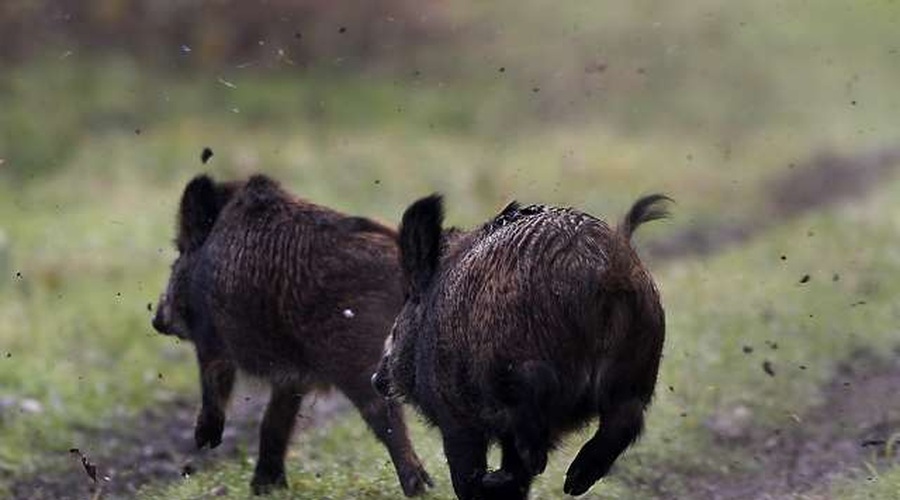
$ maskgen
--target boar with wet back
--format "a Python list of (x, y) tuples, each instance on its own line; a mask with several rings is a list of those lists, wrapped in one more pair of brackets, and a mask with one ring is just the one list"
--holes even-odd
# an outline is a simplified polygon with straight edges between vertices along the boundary
[[(576, 209), (512, 203), (482, 227), (469, 231), (443, 228), (443, 202), (437, 194), (417, 201), (405, 211), (400, 230), (400, 252), (407, 300), (397, 318), (372, 383), (388, 400), (401, 399), (410, 402), (440, 431), (454, 489), (459, 499), (525, 499), (534, 477), (544, 471), (549, 454), (564, 436), (588, 424), (599, 426), (568, 468), (563, 492), (579, 496), (608, 473), (619, 455), (638, 439), (644, 425), (644, 415), (654, 392), (665, 334), (665, 317), (657, 288), (631, 243), (632, 234), (642, 223), (665, 217), (665, 195), (651, 195), (637, 200), (617, 228)], [(488, 472), (486, 454), (491, 443), (499, 443), (502, 453), (500, 469)]]

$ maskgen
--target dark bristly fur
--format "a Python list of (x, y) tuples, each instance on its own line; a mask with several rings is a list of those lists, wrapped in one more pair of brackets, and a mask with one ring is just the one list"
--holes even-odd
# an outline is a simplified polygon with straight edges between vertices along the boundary
[(335, 385), (354, 403), (374, 433), (388, 448), (405, 495), (421, 494), (431, 482), (409, 441), (400, 405), (379, 398), (370, 385), (369, 376), (375, 368), (391, 324), (402, 303), (396, 231), (363, 217), (352, 217), (290, 196), (268, 177), (257, 175), (242, 183), (217, 183), (204, 174), (187, 183), (181, 202), (176, 243), (180, 254), (174, 263), (166, 292), (161, 296), (152, 326), (161, 332), (193, 341), (201, 373), (202, 403), (195, 431), (196, 446), (217, 446), (221, 441), (226, 409), (238, 369), (270, 381), (273, 392), (261, 424), (259, 457), (251, 485), (254, 493), (264, 493), (276, 487), (287, 487), (283, 459), (301, 400), (310, 391)]
[[(656, 288), (629, 241), (639, 225), (665, 216), (665, 195), (652, 195), (637, 200), (616, 230), (588, 214), (571, 209), (512, 203), (488, 223), (473, 231), (441, 230), (443, 209), (440, 197), (434, 195), (413, 203), (404, 214), (400, 231), (400, 251), (409, 297), (397, 318), (373, 383), (382, 394), (401, 397), (414, 404), (441, 432), (455, 492), (460, 499), (526, 499), (533, 477), (545, 469), (548, 454), (566, 433), (590, 422), (601, 422), (594, 436), (584, 445), (568, 470), (564, 490), (567, 494), (582, 494), (609, 471), (616, 459), (642, 433), (644, 412), (654, 391), (664, 338), (664, 314)], [(486, 471), (486, 452), (490, 442), (499, 442), (503, 452), (500, 470)]]

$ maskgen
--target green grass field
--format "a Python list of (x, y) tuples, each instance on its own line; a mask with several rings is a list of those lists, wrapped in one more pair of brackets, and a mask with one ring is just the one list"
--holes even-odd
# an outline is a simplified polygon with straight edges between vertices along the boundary
[[(548, 15), (540, 2), (461, 8), (453, 13), (471, 35), (458, 43), (454, 69), (426, 60), (418, 74), (336, 73), (327, 69), (225, 75), (237, 88), (221, 85), (216, 74), (174, 74), (142, 67), (127, 58), (49, 57), (6, 71), (0, 77), (0, 290), (0, 497), (23, 478), (82, 475), (66, 451), (76, 445), (102, 456), (104, 441), (78, 443), (84, 429), (113, 429), (149, 408), (198, 392), (192, 349), (152, 332), (149, 309), (167, 280), (176, 204), (185, 181), (202, 170), (224, 179), (266, 171), (298, 195), (338, 209), (395, 223), (409, 201), (436, 190), (445, 193), (448, 223), (472, 227), (493, 215), (511, 199), (572, 205), (614, 221), (638, 195), (661, 190), (675, 198), (674, 219), (642, 228), (637, 245), (663, 239), (691, 225), (768, 218), (769, 227), (750, 241), (704, 258), (648, 259), (667, 309), (668, 337), (657, 394), (643, 439), (619, 461), (616, 473), (594, 487), (586, 498), (651, 498), (662, 493), (689, 499), (694, 475), (751, 473), (756, 464), (746, 446), (718, 444), (706, 424), (712, 415), (739, 405), (750, 409), (754, 429), (801, 427), (804, 415), (823, 401), (823, 387), (852, 352), (865, 347), (887, 360), (897, 359), (898, 333), (900, 178), (887, 178), (869, 193), (784, 221), (767, 204), (770, 182), (824, 149), (852, 154), (898, 141), (900, 8), (891, 2), (736, 4), (703, 0), (684, 7), (645, 0), (630, 9), (572, 4)], [(288, 459), (291, 489), (272, 498), (397, 498), (400, 493), (387, 455), (352, 411), (296, 437)], [(244, 458), (219, 462), (175, 483), (145, 485), (141, 498), (246, 498), (256, 450), (247, 449)], [(900, 475), (889, 461), (870, 461), (800, 498), (894, 499), (900, 489)], [(427, 498), (453, 498), (437, 432), (420, 424), (410, 410), (416, 447), (438, 485)], [(560, 498), (564, 471), (587, 433), (568, 440), (536, 483), (532, 498)], [(207, 145), (216, 153), (208, 165), (199, 164), (200, 150)], [(896, 400), (884, 402), (884, 415), (900, 419)], [(776, 376), (761, 368), (768, 359)]]

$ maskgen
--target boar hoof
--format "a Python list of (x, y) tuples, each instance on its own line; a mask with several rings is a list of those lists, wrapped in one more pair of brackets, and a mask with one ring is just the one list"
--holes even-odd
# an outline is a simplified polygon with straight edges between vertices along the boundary
[(288, 486), (284, 472), (279, 472), (269, 473), (257, 471), (254, 476), (251, 482), (251, 488), (254, 495), (266, 495), (277, 489), (286, 489)]
[(503, 470), (497, 470), (485, 474), (482, 479), (482, 494), (484, 498), (495, 500), (523, 500), (527, 498), (527, 493), (526, 489), (522, 487), (512, 474)]
[(433, 482), (428, 473), (422, 467), (418, 467), (404, 474), (401, 480), (402, 489), (407, 497), (411, 497), (420, 495), (426, 492), (428, 488), (433, 487)]
[(605, 475), (606, 471), (580, 466), (574, 464), (567, 472), (563, 490), (567, 495), (577, 496), (583, 494), (601, 478)]
[(197, 449), (201, 449), (207, 444), (212, 448), (216, 448), (222, 441), (225, 420), (223, 415), (218, 415), (207, 412), (201, 412), (197, 420), (194, 436)]

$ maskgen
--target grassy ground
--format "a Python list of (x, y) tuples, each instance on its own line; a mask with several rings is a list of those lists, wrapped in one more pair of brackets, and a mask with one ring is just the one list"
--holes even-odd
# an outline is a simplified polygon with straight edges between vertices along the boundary
[[(144, 69), (125, 58), (99, 61), (55, 56), (3, 73), (0, 91), (0, 229), (8, 241), (0, 244), (0, 496), (18, 477), (81, 474), (66, 452), (71, 447), (103, 449), (103, 438), (85, 439), (84, 429), (110, 429), (146, 408), (197, 391), (192, 350), (152, 333), (147, 306), (161, 290), (173, 252), (170, 244), (175, 205), (185, 180), (203, 169), (225, 179), (264, 170), (302, 196), (343, 210), (395, 221), (411, 199), (436, 190), (446, 193), (449, 223), (473, 226), (493, 214), (511, 198), (573, 205), (616, 219), (639, 193), (666, 191), (678, 200), (674, 221), (646, 228), (639, 240), (664, 238), (689, 224), (738, 220), (766, 211), (767, 182), (823, 147), (850, 153), (896, 140), (900, 57), (891, 43), (900, 10), (886, 1), (851, 7), (839, 2), (783, 3), (774, 9), (700, 1), (687, 8), (637, 1), (633, 9), (607, 9), (602, 15), (573, 6), (548, 15), (536, 2), (524, 2), (512, 12), (488, 5), (455, 12), (465, 33), (455, 69), (427, 61), (400, 76), (375, 72), (348, 76), (323, 67), (307, 73), (176, 75)], [(757, 426), (788, 426), (821, 398), (820, 387), (854, 348), (866, 346), (887, 356), (898, 342), (895, 276), (900, 267), (895, 238), (900, 228), (899, 182), (889, 180), (867, 197), (776, 225), (748, 244), (709, 258), (650, 263), (665, 298), (670, 328), (659, 388), (645, 437), (620, 463), (617, 474), (591, 490), (595, 498), (636, 498), (684, 488), (690, 473), (751, 468), (740, 447), (716, 446), (703, 422), (724, 408), (747, 406)], [(387, 456), (353, 413), (297, 437), (290, 458), (292, 489), (284, 498), (394, 498), (399, 494)], [(255, 452), (248, 449), (245, 458), (202, 471), (175, 485), (149, 485), (143, 493), (148, 498), (194, 498), (215, 492), (244, 498)], [(838, 498), (890, 498), (900, 487), (896, 468), (824, 486), (821, 494)], [(450, 498), (449, 481), (435, 432), (415, 424), (415, 443), (439, 485), (432, 498)], [(583, 435), (564, 445), (536, 486), (534, 498), (560, 497), (562, 476)], [(216, 152), (209, 165), (201, 167), (198, 156), (205, 145)], [(761, 369), (765, 359), (774, 366), (774, 378)]]

